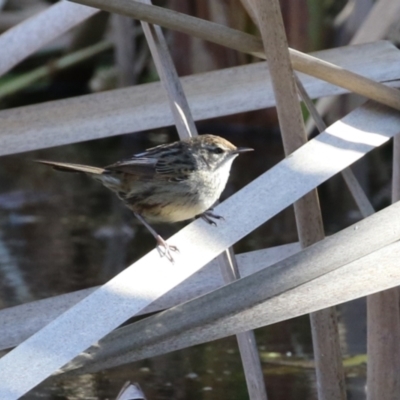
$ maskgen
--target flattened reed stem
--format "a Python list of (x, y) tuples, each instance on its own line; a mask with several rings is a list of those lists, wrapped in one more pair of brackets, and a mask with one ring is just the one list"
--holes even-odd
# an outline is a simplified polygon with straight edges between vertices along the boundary
[[(265, 52), (267, 56), (269, 69), (272, 79), (281, 131), (285, 152), (287, 156), (307, 142), (302, 116), (297, 94), (295, 81), (290, 59), (279, 2), (278, 0), (255, 0), (253, 4), (257, 6), (257, 11), (258, 24), (263, 40)], [(330, 308), (310, 314), (317, 379), (318, 395), (320, 400), (337, 400), (346, 398), (344, 377), (338, 333), (336, 312), (334, 308)], [(317, 191), (314, 189), (294, 204), (295, 214), (299, 239), (302, 247), (306, 247), (325, 238)]]

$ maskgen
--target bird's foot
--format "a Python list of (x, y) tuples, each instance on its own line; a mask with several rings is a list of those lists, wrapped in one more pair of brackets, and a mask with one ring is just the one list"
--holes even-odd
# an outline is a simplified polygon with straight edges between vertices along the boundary
[(172, 256), (171, 252), (178, 252), (179, 254), (179, 250), (176, 246), (168, 244), (160, 235), (157, 235), (156, 239), (157, 243), (157, 249), (160, 255), (160, 257), (164, 257), (164, 256), (172, 263), (174, 263), (174, 260)]
[(214, 213), (213, 214), (213, 209), (209, 209), (199, 216), (209, 224), (215, 226), (217, 226), (217, 223), (212, 219), (220, 220), (224, 220), (224, 217), (221, 216)]

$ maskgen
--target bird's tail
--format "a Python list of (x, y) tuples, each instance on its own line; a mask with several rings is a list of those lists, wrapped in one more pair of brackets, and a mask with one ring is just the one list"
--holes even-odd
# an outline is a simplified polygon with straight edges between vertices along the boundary
[(77, 164), (66, 163), (41, 160), (34, 160), (37, 162), (53, 167), (54, 169), (66, 172), (78, 172), (85, 173), (91, 175), (101, 175), (105, 172), (105, 168), (101, 168), (83, 165)]

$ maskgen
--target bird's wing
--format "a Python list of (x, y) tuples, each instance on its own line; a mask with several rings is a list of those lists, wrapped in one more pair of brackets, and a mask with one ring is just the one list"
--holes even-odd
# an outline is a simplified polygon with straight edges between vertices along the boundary
[(120, 161), (105, 168), (108, 171), (120, 171), (129, 174), (135, 175), (140, 179), (156, 178), (162, 180), (168, 180), (181, 181), (187, 179), (189, 172), (187, 160), (180, 160), (177, 155), (183, 151), (184, 142), (179, 143), (175, 143), (162, 145), (149, 149), (144, 152), (135, 155), (129, 159)]
[(136, 158), (134, 157), (128, 160), (121, 161), (106, 167), (104, 170), (112, 172), (123, 172), (127, 174), (132, 175), (141, 180), (153, 179), (173, 181), (177, 182), (187, 180), (191, 171), (183, 166), (177, 165), (176, 160), (169, 158), (162, 158), (158, 159), (154, 158)]
[(157, 158), (133, 157), (133, 158), (125, 160), (120, 161), (106, 167), (105, 168), (106, 171), (124, 172), (125, 173), (137, 176), (139, 178), (149, 178), (153, 177), (156, 172)]

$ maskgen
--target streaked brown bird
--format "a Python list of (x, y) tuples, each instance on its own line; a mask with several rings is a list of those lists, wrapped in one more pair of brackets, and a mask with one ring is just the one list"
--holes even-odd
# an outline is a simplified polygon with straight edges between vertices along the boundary
[(155, 147), (104, 168), (75, 164), (40, 160), (36, 161), (62, 171), (85, 173), (101, 183), (116, 194), (153, 235), (157, 243), (157, 248), (161, 256), (165, 256), (173, 262), (171, 251), (178, 251), (175, 246), (169, 245), (147, 222), (170, 223), (201, 217), (209, 223), (215, 225), (214, 219), (222, 218), (212, 212), (212, 206), (216, 203), (225, 187), (229, 176), (232, 163), (238, 154), (254, 150), (249, 148), (238, 148), (223, 138), (208, 134)]

